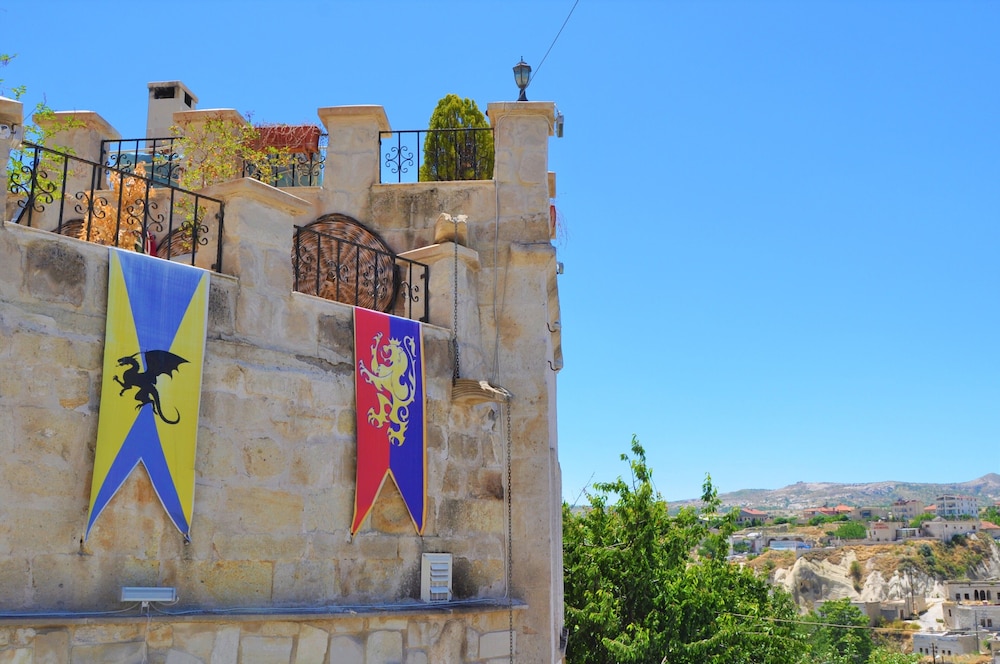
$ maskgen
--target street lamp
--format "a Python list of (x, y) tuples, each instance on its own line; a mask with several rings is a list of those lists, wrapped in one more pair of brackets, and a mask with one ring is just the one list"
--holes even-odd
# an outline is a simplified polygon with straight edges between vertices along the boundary
[(524, 62), (522, 57), (518, 64), (513, 69), (515, 81), (520, 90), (520, 95), (517, 101), (528, 101), (526, 97), (525, 91), (530, 81), (531, 66)]

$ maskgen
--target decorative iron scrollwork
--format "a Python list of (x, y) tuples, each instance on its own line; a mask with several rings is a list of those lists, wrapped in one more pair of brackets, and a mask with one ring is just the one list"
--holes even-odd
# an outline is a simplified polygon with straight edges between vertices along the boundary
[(385, 156), (385, 164), (393, 175), (407, 173), (414, 163), (414, 154), (405, 146), (397, 146), (390, 149)]

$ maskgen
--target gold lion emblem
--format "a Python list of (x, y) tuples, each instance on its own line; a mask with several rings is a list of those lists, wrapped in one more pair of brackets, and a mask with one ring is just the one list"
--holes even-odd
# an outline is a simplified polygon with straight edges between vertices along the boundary
[(379, 347), (383, 335), (380, 331), (374, 336), (371, 348), (371, 368), (366, 367), (363, 360), (358, 362), (359, 371), (366, 381), (375, 387), (378, 400), (378, 408), (370, 408), (368, 412), (368, 422), (380, 429), (386, 426), (388, 439), (393, 445), (403, 445), (410, 414), (409, 408), (415, 398), (416, 386), (416, 345), (413, 337), (407, 336), (403, 340), (391, 339), (381, 349), (381, 363)]

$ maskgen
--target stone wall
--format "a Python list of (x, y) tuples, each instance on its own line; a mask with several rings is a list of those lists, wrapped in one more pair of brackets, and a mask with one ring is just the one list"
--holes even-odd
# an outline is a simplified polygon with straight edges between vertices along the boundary
[(417, 664), (462, 662), (490, 664), (509, 661), (509, 612), (504, 609), (475, 608), (433, 612), (412, 611), (393, 615), (365, 615), (311, 616), (307, 614), (276, 614), (271, 617), (158, 615), (114, 621), (99, 619), (34, 620), (31, 626), (0, 623), (0, 662), (148, 662), (176, 664), (236, 664), (243, 661), (258, 664), (388, 664), (395, 662)]
[[(108, 252), (102, 247), (5, 222), (0, 233), (0, 502), (0, 620), (14, 625), (0, 634), (0, 661), (131, 661), (144, 641), (153, 662), (480, 661), (506, 656), (512, 619), (520, 661), (556, 661), (562, 616), (560, 484), (555, 433), (555, 353), (559, 345), (554, 250), (548, 240), (545, 147), (552, 105), (535, 103), (508, 109), (510, 141), (541, 140), (541, 145), (503, 145), (498, 129), (498, 173), (509, 172), (514, 181), (378, 186), (368, 137), (385, 116), (378, 106), (320, 110), (331, 136), (324, 188), (279, 190), (249, 179), (227, 183), (205, 191), (225, 202), (224, 274), (212, 276), (191, 540), (186, 543), (165, 514), (141, 466), (134, 471), (84, 540), (99, 407), (107, 292)], [(397, 489), (388, 481), (361, 531), (351, 537), (356, 457), (352, 307), (292, 291), (292, 228), (327, 211), (348, 213), (383, 235), (395, 252), (422, 251), (431, 263), (432, 297), (452, 301), (453, 269), (461, 270), (459, 345), (465, 378), (488, 379), (514, 393), (510, 405), (453, 401), (452, 307), (438, 307), (424, 331), (427, 403), (427, 518), (423, 536), (417, 536)], [(419, 614), (420, 553), (445, 551), (454, 555), (454, 614), (446, 619)], [(121, 586), (176, 586), (179, 602), (150, 623), (103, 615), (123, 608), (117, 597)], [(441, 212), (470, 215), (469, 243), (456, 263), (454, 244), (433, 245), (433, 224)], [(513, 550), (511, 583), (507, 583), (508, 497)], [(507, 416), (510, 422), (510, 497), (507, 493)], [(367, 614), (363, 619), (344, 613), (344, 606)], [(496, 123), (508, 104), (490, 112)]]

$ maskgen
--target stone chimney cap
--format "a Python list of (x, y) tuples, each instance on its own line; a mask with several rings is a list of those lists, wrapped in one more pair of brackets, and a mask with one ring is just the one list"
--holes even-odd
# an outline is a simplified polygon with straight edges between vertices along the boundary
[(155, 89), (162, 88), (179, 88), (192, 99), (192, 107), (198, 103), (198, 97), (181, 81), (176, 80), (172, 81), (160, 81), (147, 83), (147, 87), (151, 94), (152, 94)]

